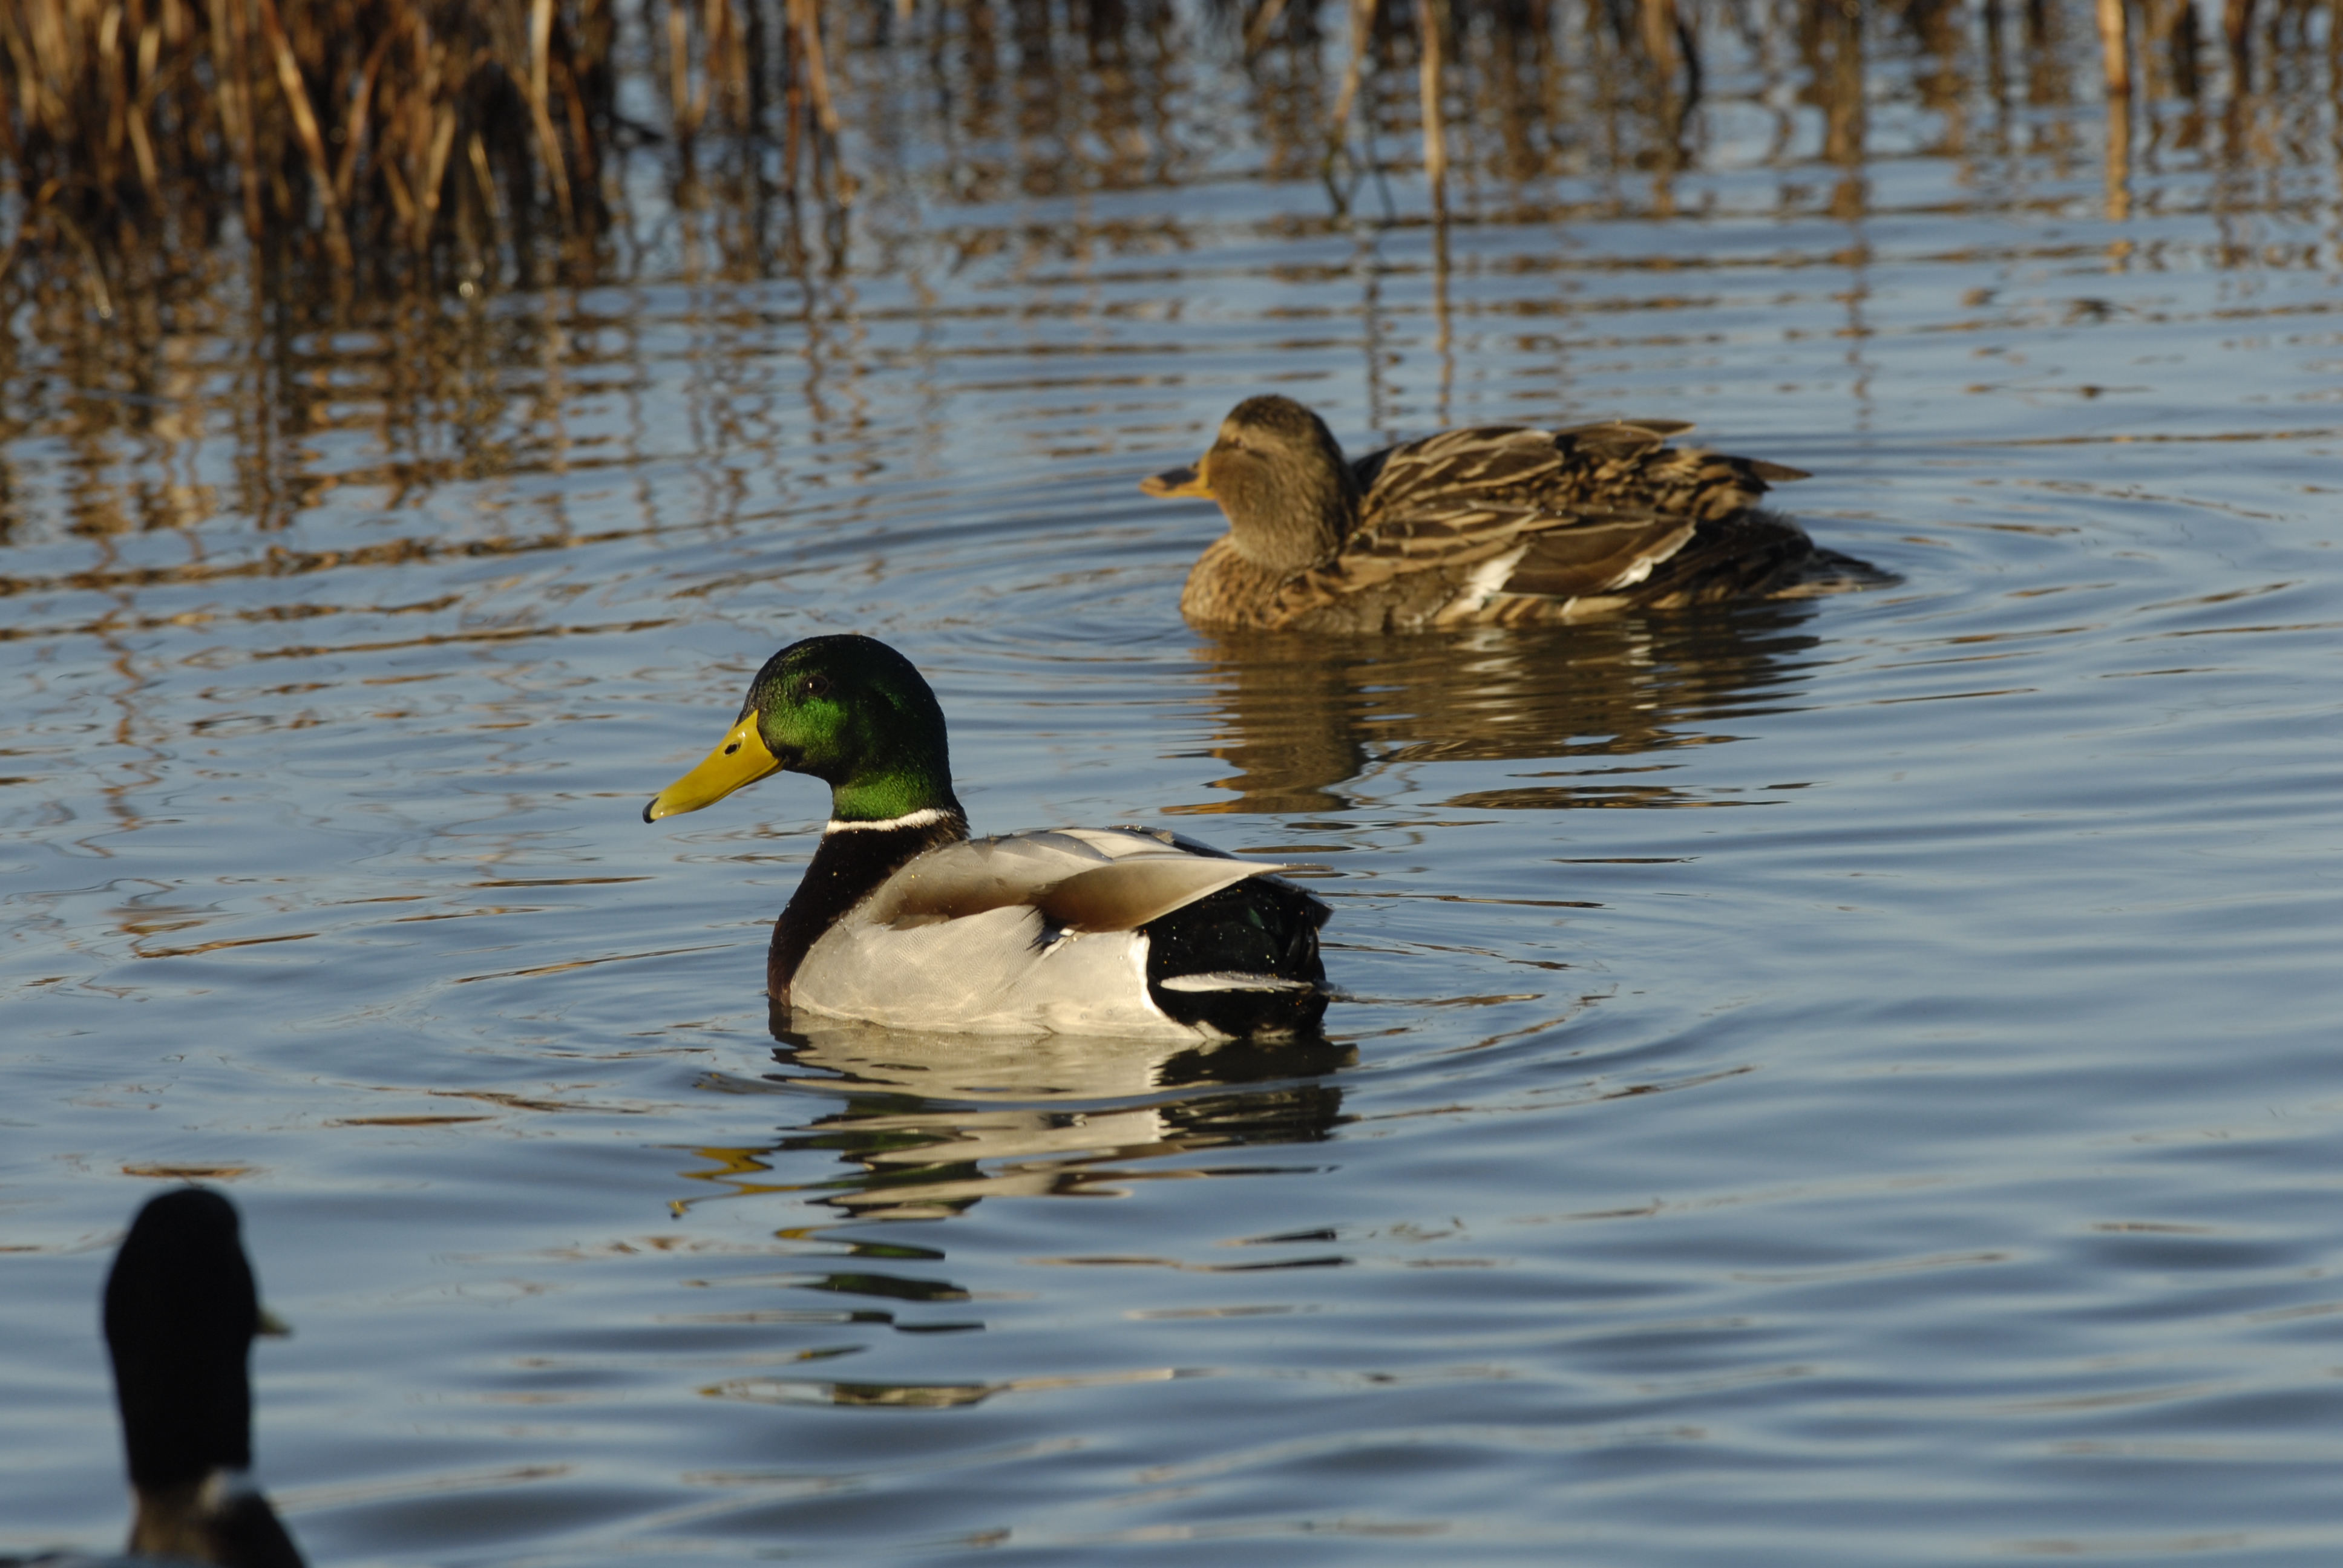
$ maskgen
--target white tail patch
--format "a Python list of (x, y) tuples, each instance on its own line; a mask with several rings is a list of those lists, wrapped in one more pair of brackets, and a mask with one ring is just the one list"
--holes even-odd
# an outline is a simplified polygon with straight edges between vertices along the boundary
[(1272, 975), (1239, 971), (1209, 971), (1168, 977), (1157, 982), (1162, 990), (1184, 992), (1247, 991), (1309, 991), (1317, 989), (1311, 981)]

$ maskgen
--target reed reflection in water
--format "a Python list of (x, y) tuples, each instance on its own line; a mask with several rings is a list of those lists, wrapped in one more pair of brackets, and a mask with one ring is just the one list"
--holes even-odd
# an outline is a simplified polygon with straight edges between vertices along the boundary
[[(1692, 209), (1703, 197), (1683, 181), (1747, 160), (1822, 165), (1824, 211), (1851, 221), (1873, 206), (1871, 162), (1917, 144), (1988, 166), (2036, 153), (2068, 165), (2103, 149), (2107, 216), (2130, 213), (2135, 141), (2150, 163), (2210, 149), (2232, 174), (2318, 156), (2319, 13), (2229, 0), (2218, 59), (2196, 6), (2174, 0), (1847, 4), (1828, 0), (1608, 0), (1590, 5), (1302, 0), (1087, 0), (1062, 6), (958, 0), (859, 8), (805, 0), (346, 5), (335, 0), (119, 9), (32, 0), (0, 17), (20, 89), (0, 100), (0, 259), (19, 264), (43, 331), (67, 337), (91, 314), (151, 338), (247, 260), (269, 277), (263, 297), (346, 306), (367, 293), (635, 283), (652, 256), (726, 278), (848, 275), (901, 234), (923, 201), (976, 206), (1206, 185), (1244, 159), (1275, 180), (1313, 183), (1342, 210), (1479, 216), (1551, 200), (1557, 180), (1601, 187), (1571, 199), (1582, 214)], [(1169, 225), (1121, 215), (1105, 220), (1128, 243), (1160, 243)], [(1001, 253), (1001, 235), (957, 234), (961, 266)]]

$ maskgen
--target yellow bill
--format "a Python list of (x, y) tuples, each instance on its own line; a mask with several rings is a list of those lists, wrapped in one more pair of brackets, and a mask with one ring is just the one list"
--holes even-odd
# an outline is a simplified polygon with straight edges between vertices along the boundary
[(1210, 486), (1206, 461), (1201, 460), (1196, 464), (1149, 477), (1141, 481), (1140, 488), (1146, 494), (1158, 497), (1192, 497), (1214, 498)]
[(759, 734), (757, 711), (749, 710), (721, 741), (696, 768), (658, 794), (644, 809), (643, 819), (648, 823), (669, 816), (699, 809), (783, 768)]
[(285, 1338), (292, 1337), (294, 1331), (291, 1324), (263, 1304), (257, 1308), (256, 1331), (262, 1336)]

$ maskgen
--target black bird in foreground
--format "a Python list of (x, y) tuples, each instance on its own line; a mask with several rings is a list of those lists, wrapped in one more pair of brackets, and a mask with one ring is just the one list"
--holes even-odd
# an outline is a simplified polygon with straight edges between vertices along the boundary
[(249, 1483), (251, 1412), (247, 1360), (256, 1333), (287, 1332), (260, 1307), (254, 1275), (240, 1243), (238, 1213), (226, 1198), (206, 1189), (186, 1187), (153, 1198), (138, 1214), (116, 1255), (104, 1294), (104, 1328), (112, 1358), (136, 1512), (127, 1549), (134, 1556), (161, 1556), (236, 1568), (302, 1568), (303, 1559), (265, 1497)]

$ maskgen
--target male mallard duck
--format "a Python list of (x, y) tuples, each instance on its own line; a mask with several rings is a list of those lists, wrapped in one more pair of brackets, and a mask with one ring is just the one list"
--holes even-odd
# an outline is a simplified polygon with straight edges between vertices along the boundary
[(767, 970), (776, 1005), (903, 1028), (977, 1032), (1048, 1031), (1236, 1037), (1300, 1031), (1318, 1021), (1327, 999), (1316, 934), (1328, 911), (1317, 899), (1269, 875), (1285, 867), (1238, 860), (1173, 834), (1127, 829), (1037, 830), (974, 840), (950, 785), (945, 718), (930, 689), (907, 658), (876, 639), (850, 634), (804, 639), (776, 653), (755, 677), (736, 725), (705, 760), (648, 803), (645, 821), (699, 809), (779, 769), (805, 773), (830, 784), (831, 816), (810, 866), (774, 929)]
[(1151, 477), (1141, 486), (1149, 495), (1214, 498), (1232, 525), (1191, 568), (1181, 611), (1197, 627), (1365, 633), (1461, 625), (1554, 623), (1633, 608), (1662, 608), (1729, 598), (1809, 594), (1885, 580), (1865, 564), (1819, 548), (1794, 523), (1756, 506), (1769, 483), (1807, 477), (1783, 465), (1668, 447), (1689, 425), (1674, 421), (1615, 421), (1554, 430), (1498, 426), (1453, 431), (1349, 460), (1317, 414), (1284, 396), (1245, 399), (1224, 419), (1216, 442), (1194, 466)]
[(248, 1352), (256, 1333), (286, 1332), (260, 1306), (232, 1203), (216, 1192), (189, 1186), (161, 1194), (144, 1205), (117, 1253), (105, 1289), (103, 1320), (112, 1358), (136, 1512), (127, 1551), (240, 1568), (303, 1568), (301, 1556), (264, 1496), (245, 1477), (251, 1462)]

